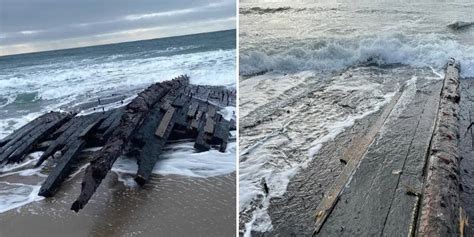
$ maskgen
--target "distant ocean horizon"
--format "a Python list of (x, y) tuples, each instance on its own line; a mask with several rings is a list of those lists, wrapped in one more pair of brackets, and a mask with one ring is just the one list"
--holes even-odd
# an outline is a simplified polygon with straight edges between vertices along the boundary
[(236, 29), (234, 27), (233, 29), (229, 29), (213, 31), (196, 33), (178, 35), (161, 37), (145, 39), (136, 40), (119, 42), (108, 43), (92, 45), (83, 46), (75, 47), (71, 47), (52, 49), (45, 50), (41, 51), (28, 52), (22, 53), (6, 54), (2, 55), (0, 51), (0, 60), (4, 57), (9, 57), (22, 56), (30, 54), (48, 53), (51, 52), (67, 50), (80, 49), (94, 47), (100, 47), (102, 46), (113, 45), (131, 43), (135, 43), (145, 41), (150, 41), (164, 39), (176, 38), (190, 36), (194, 36), (206, 34), (216, 33), (230, 31), (234, 31), (235, 33)]

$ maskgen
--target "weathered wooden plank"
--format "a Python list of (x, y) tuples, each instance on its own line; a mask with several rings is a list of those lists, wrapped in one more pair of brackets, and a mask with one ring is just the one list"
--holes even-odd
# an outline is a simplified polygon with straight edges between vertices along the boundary
[[(166, 101), (173, 101), (172, 105), (166, 113), (152, 109), (150, 114), (134, 137), (135, 143), (141, 145), (137, 152), (139, 153), (138, 162), (138, 169), (135, 180), (138, 184), (143, 185), (148, 182), (153, 169), (175, 125), (178, 124), (185, 128), (187, 127), (186, 119), (189, 106), (183, 106), (189, 104), (191, 98), (184, 95), (186, 88), (180, 88), (180, 90), (168, 94), (163, 100)], [(158, 136), (152, 132), (158, 127), (157, 131), (160, 131)], [(177, 103), (176, 104), (177, 98), (182, 98), (183, 100)]]
[[(190, 106), (186, 106), (188, 105), (184, 106), (176, 112), (176, 116), (174, 121), (175, 123), (175, 125), (178, 125), (181, 126), (185, 131), (188, 126), (189, 126), (188, 121), (188, 117)], [(186, 104), (191, 104), (192, 99), (188, 96), (186, 96), (188, 103)]]
[(202, 119), (204, 112), (202, 110), (198, 110), (198, 111), (195, 117), (192, 121), (191, 124), (191, 128), (196, 129), (198, 128)]
[(43, 183), (38, 194), (40, 196), (46, 197), (50, 197), (54, 195), (58, 190), (60, 186), (65, 179), (69, 176), (73, 169), (73, 165), (78, 161), (76, 159), (80, 153), (80, 151), (85, 147), (86, 141), (78, 140), (74, 142), (69, 146), (64, 154), (59, 159), (57, 164), (49, 174), (45, 181)]
[(110, 136), (115, 130), (120, 123), (123, 115), (124, 113), (124, 111), (122, 111), (113, 121), (107, 129), (103, 133), (101, 137), (102, 140), (107, 140)]
[(67, 122), (60, 127), (56, 130), (53, 133), (50, 138), (52, 139), (56, 139), (63, 133), (69, 129), (70, 129), (70, 127), (74, 125), (75, 121), (76, 122), (78, 121), (74, 118), (76, 117), (72, 117), (72, 119)]
[(199, 151), (206, 151), (210, 150), (210, 145), (207, 141), (208, 136), (205, 133), (203, 129), (201, 129), (198, 134), (196, 138), (195, 145), (194, 143), (194, 148)]
[(60, 126), (67, 122), (71, 117), (69, 114), (61, 114), (59, 112), (56, 116), (52, 116), (47, 118), (47, 122), (30, 131), (28, 135), (25, 135), (22, 139), (17, 142), (13, 144), (7, 143), (4, 152), (0, 156), (0, 163), (11, 163), (21, 161), (34, 146), (43, 139), (45, 138)]
[(460, 66), (453, 58), (447, 65), (444, 78), (438, 114), (438, 119), (436, 123), (434, 133), (432, 138), (430, 150), (428, 154), (429, 158), (427, 162), (425, 185), (422, 193), (421, 210), (418, 227), (418, 236), (459, 236), (459, 162), (460, 158), (458, 145), (459, 141), (459, 105), (460, 97), (459, 88)]
[[(173, 108), (174, 112), (170, 113), (171, 117), (169, 122), (164, 121), (167, 114), (161, 115), (157, 115), (151, 114), (147, 119), (147, 120), (142, 127), (139, 132), (140, 136), (145, 140), (143, 141), (144, 145), (141, 149), (140, 154), (138, 161), (138, 170), (136, 175), (135, 180), (138, 184), (143, 185), (148, 182), (154, 167), (160, 156), (162, 151), (166, 144), (170, 136), (178, 118), (179, 117), (186, 117), (188, 106)], [(162, 136), (156, 136), (156, 134), (150, 134), (150, 131), (153, 131), (152, 127), (157, 125), (159, 120), (159, 126), (165, 126)], [(153, 117), (158, 117), (157, 121), (153, 123)], [(189, 102), (190, 97), (185, 97), (189, 99), (185, 103)]]
[(174, 100), (172, 104), (175, 107), (182, 107), (187, 103), (189, 99), (188, 99), (186, 95), (185, 97), (183, 94), (179, 94), (179, 96), (177, 96)]
[(165, 114), (158, 127), (155, 133), (155, 135), (162, 138), (164, 135), (172, 119), (175, 112), (175, 108), (174, 107), (170, 107)]
[(88, 125), (87, 126), (87, 127), (83, 129), (83, 130), (78, 136), (81, 138), (86, 137), (89, 132), (101, 122), (106, 118), (101, 117), (97, 119), (93, 122)]
[(84, 121), (84, 118), (76, 117), (74, 117), (66, 124), (61, 127), (66, 130), (64, 130), (64, 132), (59, 135), (56, 140), (54, 140), (46, 150), (40, 157), (35, 165), (37, 167), (39, 167), (42, 163), (56, 152), (64, 147), (68, 140), (82, 125)]
[[(194, 148), (200, 151), (208, 151), (210, 148), (210, 144), (212, 137), (213, 132), (214, 134), (214, 127), (215, 122), (213, 117), (210, 115), (214, 116), (216, 114), (216, 110), (214, 106), (207, 103), (203, 106), (202, 111), (206, 111), (202, 117), (199, 122), (198, 133), (195, 144), (194, 143)], [(207, 110), (204, 110), (204, 107), (207, 107)]]
[(216, 118), (216, 125), (215, 130), (213, 135), (215, 139), (223, 140), (227, 138), (228, 136), (230, 126), (230, 122), (226, 120), (219, 114)]
[(474, 169), (474, 80), (470, 79), (460, 79), (461, 85), (460, 92), (461, 96), (460, 103), (460, 121), (459, 125), (460, 141), (459, 143), (461, 159), (460, 164), (460, 176), (461, 180), (460, 193), (460, 198), (462, 210), (459, 211), (466, 213), (461, 213), (460, 222), (460, 229), (464, 232), (464, 236), (474, 236), (474, 225), (466, 223), (474, 219), (474, 195), (472, 195), (474, 188), (474, 176), (471, 174)]
[(123, 108), (119, 108), (117, 109), (112, 110), (105, 112), (109, 114), (108, 115), (106, 119), (101, 123), (97, 130), (105, 132), (116, 120), (120, 120), (121, 115), (123, 114), (124, 110)]
[(68, 138), (68, 142), (64, 149), (65, 153), (59, 158), (57, 163), (41, 186), (40, 190), (38, 195), (46, 197), (50, 197), (54, 195), (57, 191), (62, 183), (70, 174), (73, 170), (75, 164), (79, 162), (78, 158), (82, 149), (86, 146), (87, 142), (85, 138), (105, 117), (98, 114), (94, 114), (93, 116), (89, 116), (83, 119), (82, 128), (74, 131), (76, 132)]
[(233, 119), (231, 119), (230, 124), (230, 129), (231, 131), (235, 131), (236, 129), (236, 121)]
[(397, 186), (391, 202), (389, 212), (386, 218), (382, 233), (383, 236), (393, 236), (399, 234), (406, 236), (415, 236), (416, 221), (417, 221), (420, 196), (423, 178), (423, 170), (425, 166), (432, 135), (433, 134), (440, 97), (438, 96), (441, 91), (441, 83), (436, 83), (432, 90), (426, 90), (431, 92), (431, 96), (427, 99), (425, 104), (421, 109), (421, 116), (409, 149), (409, 152), (405, 159), (404, 163), (401, 169), (392, 172), (392, 176), (398, 176)]
[[(437, 111), (436, 97), (439, 97), (440, 87), (439, 81), (419, 80), (407, 90), (415, 91), (413, 87), (417, 88), (416, 93), (409, 102), (397, 108), (398, 113), (394, 113), (384, 124), (382, 130), (364, 153), (361, 160), (348, 180), (343, 186), (341, 193), (330, 215), (320, 230), (319, 236), (331, 236), (339, 234), (347, 236), (409, 236), (413, 234), (416, 217), (417, 199), (421, 190), (421, 182), (420, 178), (423, 172), (427, 148), (431, 138), (431, 133), (430, 129), (435, 119)], [(357, 152), (353, 149), (348, 150), (352, 152)], [(346, 165), (350, 164), (350, 159)]]
[(216, 107), (214, 106), (210, 106), (208, 107), (207, 116), (211, 118), (215, 117), (216, 113)]
[(194, 117), (196, 116), (196, 112), (198, 108), (199, 104), (197, 101), (193, 101), (189, 107), (189, 109), (187, 115), (189, 117), (195, 118)]
[(171, 102), (168, 100), (167, 100), (162, 103), (161, 104), (160, 109), (164, 111), (168, 111), (171, 106)]
[(228, 91), (225, 91), (223, 92), (224, 96), (222, 102), (222, 104), (228, 105), (229, 103), (229, 95)]
[(364, 137), (353, 144), (349, 150), (344, 154), (342, 159), (348, 161), (343, 170), (337, 179), (325, 195), (318, 206), (315, 217), (315, 229), (313, 234), (319, 233), (328, 216), (332, 211), (337, 201), (342, 193), (344, 187), (349, 179), (353, 174), (360, 161), (371, 143), (372, 143), (380, 129), (385, 122), (402, 94), (400, 90), (392, 99), (390, 103), (387, 105), (379, 118)]
[(217, 125), (214, 131), (213, 138), (218, 140), (220, 144), (220, 148), (219, 151), (224, 153), (227, 147), (228, 140), (230, 127), (230, 122), (226, 120), (220, 115), (218, 115), (217, 120)]
[(215, 120), (214, 122), (213, 118), (209, 117), (206, 120), (206, 122), (204, 128), (204, 132), (209, 133), (207, 134), (212, 134), (214, 132), (214, 128)]

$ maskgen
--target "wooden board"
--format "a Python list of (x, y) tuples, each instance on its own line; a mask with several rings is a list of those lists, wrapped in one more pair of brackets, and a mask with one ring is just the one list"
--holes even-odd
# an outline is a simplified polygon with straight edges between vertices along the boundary
[(167, 128), (171, 121), (175, 112), (175, 108), (173, 107), (169, 107), (163, 118), (160, 123), (160, 124), (155, 133), (155, 135), (159, 137), (163, 137), (165, 133)]

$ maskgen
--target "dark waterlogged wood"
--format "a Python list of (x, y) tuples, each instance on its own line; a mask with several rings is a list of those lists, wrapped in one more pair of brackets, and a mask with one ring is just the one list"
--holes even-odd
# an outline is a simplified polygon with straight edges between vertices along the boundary
[[(152, 110), (152, 113), (147, 118), (137, 133), (134, 137), (135, 143), (141, 144), (137, 161), (138, 165), (138, 169), (135, 180), (138, 184), (143, 185), (148, 182), (154, 167), (159, 158), (162, 151), (165, 146), (167, 141), (171, 134), (176, 122), (180, 116), (187, 112), (187, 110), (183, 112), (182, 104), (188, 102), (189, 98), (183, 101), (183, 103), (171, 103), (172, 100), (176, 101), (177, 96), (179, 96), (185, 91), (183, 87), (176, 91), (172, 91), (164, 98), (160, 102), (160, 104), (167, 104), (163, 110), (163, 106), (156, 105), (157, 108)], [(153, 132), (156, 127), (158, 127), (157, 131), (153, 133)]]
[[(316, 225), (313, 235), (324, 236), (456, 236), (458, 229), (456, 225), (458, 218), (458, 190), (456, 142), (457, 134), (456, 118), (458, 98), (457, 85), (458, 67), (449, 63), (444, 81), (417, 80), (416, 85), (416, 94), (410, 102), (406, 104), (401, 115), (389, 119), (390, 111), (395, 104), (391, 102), (373, 126), (366, 132), (367, 139), (356, 141), (342, 160), (346, 161), (344, 169), (332, 187), (327, 191), (318, 206), (315, 216)], [(383, 126), (383, 132), (379, 132)]]
[(474, 220), (474, 195), (472, 195), (474, 188), (474, 176), (471, 174), (474, 169), (474, 80), (470, 79), (460, 79), (461, 84), (460, 91), (461, 95), (460, 106), (460, 124), (459, 128), (460, 138), (460, 153), (461, 157), (460, 168), (460, 176), (461, 180), (460, 191), (460, 199), (461, 203), (460, 214), (460, 231), (466, 236), (474, 236), (474, 227), (471, 222)]
[(83, 179), (81, 193), (78, 198), (73, 204), (71, 209), (77, 212), (84, 207), (93, 195), (95, 191), (112, 167), (113, 164), (122, 153), (133, 132), (143, 121), (145, 117), (155, 103), (165, 96), (170, 90), (179, 88), (181, 84), (186, 85), (190, 82), (187, 77), (181, 77), (174, 80), (152, 85), (144, 91), (139, 94), (131, 103), (127, 105), (124, 114), (122, 115), (120, 123), (107, 141), (105, 145), (94, 157), (91, 163), (86, 169)]
[[(0, 165), (11, 162), (19, 162), (28, 154), (35, 151), (44, 151), (36, 163), (36, 167), (41, 167), (46, 160), (51, 168), (38, 194), (45, 197), (51, 197), (59, 190), (62, 184), (78, 167), (86, 162), (91, 161), (84, 173), (81, 193), (70, 209), (78, 211), (86, 205), (119, 156), (126, 155), (137, 160), (138, 170), (135, 179), (138, 184), (143, 185), (147, 183), (169, 139), (195, 139), (197, 151), (207, 151), (214, 145), (219, 145), (221, 151), (225, 151), (230, 129), (235, 131), (235, 121), (226, 121), (219, 112), (229, 106), (235, 106), (235, 90), (223, 87), (190, 85), (188, 76), (181, 76), (172, 80), (154, 84), (142, 92), (126, 106), (105, 111), (104, 107), (96, 107), (108, 103), (117, 103), (117, 94), (109, 98), (86, 102), (78, 107), (99, 112), (80, 116), (75, 113), (65, 113), (51, 112), (37, 118), (0, 141)], [(102, 147), (99, 151), (93, 152), (83, 150), (90, 147)], [(74, 106), (73, 111), (81, 111)]]
[(97, 114), (93, 114), (82, 121), (82, 129), (75, 130), (75, 133), (68, 137), (68, 143), (65, 149), (65, 153), (61, 156), (56, 165), (50, 173), (46, 180), (43, 182), (38, 195), (46, 197), (51, 197), (58, 189), (61, 184), (69, 175), (73, 169), (75, 164), (77, 164), (79, 155), (82, 149), (86, 146), (87, 142), (84, 138), (86, 137), (88, 133), (96, 127), (104, 118), (103, 116)]
[[(152, 107), (169, 93), (176, 96), (174, 100), (166, 99), (161, 101), (159, 108), (166, 111), (162, 118), (154, 135), (159, 139), (154, 144), (155, 153), (152, 155), (141, 156), (138, 160), (139, 166), (139, 170), (137, 174), (136, 181), (141, 184), (146, 183), (157, 160), (161, 151), (173, 128), (175, 122), (179, 116), (174, 116), (177, 114), (189, 114), (185, 111), (180, 111), (189, 107), (185, 106), (190, 103), (191, 97), (186, 96), (185, 92), (189, 82), (188, 77), (181, 77), (172, 81), (161, 83), (161, 88), (148, 89), (143, 92), (127, 106), (125, 113), (122, 117), (121, 122), (100, 152), (96, 154), (91, 164), (86, 170), (82, 186), (81, 194), (72, 207), (73, 210), (78, 211), (86, 204), (93, 194), (102, 180), (106, 175), (119, 155), (122, 154), (135, 130), (140, 126), (145, 119), (145, 115), (150, 112)], [(203, 128), (203, 118), (209, 105), (202, 102), (198, 114), (198, 118), (193, 118), (200, 123), (196, 128)], [(140, 150), (146, 150), (146, 144), (148, 144), (154, 139), (148, 139), (137, 143), (140, 139), (136, 139), (132, 143), (141, 145)], [(201, 143), (208, 146), (211, 138)], [(203, 90), (203, 86), (197, 86), (196, 91)], [(206, 91), (211, 91), (207, 87)], [(199, 140), (199, 136), (195, 139)]]
[(35, 166), (38, 167), (47, 159), (59, 150), (61, 150), (64, 146), (69, 140), (70, 136), (74, 134), (77, 129), (79, 129), (82, 124), (83, 120), (81, 117), (76, 117), (72, 119), (67, 123), (65, 124), (58, 130), (63, 130), (57, 138), (57, 139), (53, 141), (43, 154), (40, 157)]
[(425, 173), (425, 184), (422, 192), (421, 209), (419, 223), (417, 231), (419, 236), (456, 236), (460, 235), (460, 215), (459, 190), (460, 182), (459, 173), (460, 153), (458, 145), (460, 136), (459, 131), (459, 120), (460, 114), (459, 110), (460, 94), (459, 90), (460, 82), (459, 80), (461, 67), (453, 58), (447, 65), (443, 85), (435, 129), (432, 138)]
[(34, 147), (37, 143), (48, 136), (52, 132), (71, 118), (71, 114), (60, 113), (56, 112), (52, 112), (43, 116), (39, 119), (34, 121), (35, 125), (34, 127), (30, 127), (27, 124), (25, 127), (29, 127), (25, 129), (20, 131), (18, 135), (14, 137), (0, 149), (0, 164), (18, 162), (22, 160)]

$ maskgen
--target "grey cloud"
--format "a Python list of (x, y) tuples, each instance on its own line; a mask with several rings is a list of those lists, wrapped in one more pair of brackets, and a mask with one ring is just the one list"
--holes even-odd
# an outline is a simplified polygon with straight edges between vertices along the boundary
[(0, 44), (4, 47), (9, 45), (34, 43), (51, 41), (107, 34), (123, 31), (147, 28), (171, 26), (175, 24), (183, 24), (204, 21), (224, 19), (235, 16), (235, 0), (229, 0), (126, 0), (9, 0), (0, 0)]

